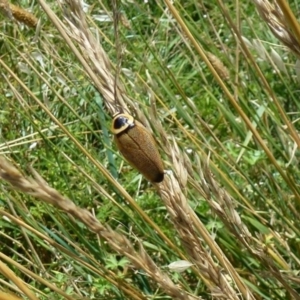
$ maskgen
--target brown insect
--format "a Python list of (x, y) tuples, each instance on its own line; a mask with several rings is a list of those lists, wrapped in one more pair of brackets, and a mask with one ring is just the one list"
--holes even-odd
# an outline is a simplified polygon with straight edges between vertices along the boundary
[(118, 113), (113, 118), (111, 130), (114, 135), (115, 142), (119, 150), (128, 162), (140, 172), (145, 178), (151, 182), (156, 183), (162, 182), (164, 178), (164, 171), (163, 164), (154, 139), (151, 134), (141, 123), (137, 121), (130, 115), (123, 113)]

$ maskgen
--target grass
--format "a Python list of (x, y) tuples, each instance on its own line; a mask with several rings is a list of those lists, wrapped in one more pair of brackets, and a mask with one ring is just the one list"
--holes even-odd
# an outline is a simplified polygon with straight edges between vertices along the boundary
[[(55, 2), (36, 2), (21, 1), (20, 5), (40, 20), (23, 25), (31, 16), (22, 11), (18, 24), (11, 17), (18, 18), (18, 8), (2, 0), (0, 6), (5, 15), (1, 20), (0, 60), (1, 68), (0, 187), (0, 299), (299, 299), (299, 193), (298, 83), (299, 27), (292, 14), (299, 9), (297, 2), (291, 2), (290, 7), (282, 0), (273, 6), (267, 2), (177, 1), (173, 6), (169, 1), (117, 3), (118, 20), (111, 1), (88, 2), (83, 7), (75, 1)], [(110, 129), (112, 116), (122, 108), (143, 123), (154, 135), (167, 172), (161, 184), (150, 184), (124, 160), (115, 147)]]

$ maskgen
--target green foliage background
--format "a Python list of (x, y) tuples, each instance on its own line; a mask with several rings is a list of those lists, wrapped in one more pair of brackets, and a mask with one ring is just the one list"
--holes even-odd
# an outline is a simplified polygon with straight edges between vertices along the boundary
[[(188, 175), (186, 184), (181, 186), (188, 203), (212, 237), (215, 247), (219, 247), (241, 279), (253, 299), (299, 299), (299, 183), (298, 90), (299, 84), (297, 43), (291, 48), (279, 42), (257, 12), (254, 1), (175, 1), (173, 7), (186, 26), (185, 30), (165, 1), (123, 1), (117, 4), (120, 15), (116, 40), (111, 1), (85, 2), (84, 9), (88, 27), (105, 51), (113, 66), (112, 74), (121, 63), (120, 78), (125, 87), (124, 91), (134, 103), (132, 114), (144, 116), (154, 133), (166, 168), (183, 184), (183, 173)], [(106, 105), (106, 100), (96, 88), (90, 77), (38, 1), (23, 0), (18, 4), (34, 13), (41, 21), (35, 30), (1, 16), (0, 51), (1, 74), (0, 89), (0, 152), (27, 176), (31, 176), (27, 168), (30, 164), (51, 186), (70, 199), (79, 207), (88, 209), (101, 222), (127, 237), (137, 250), (139, 241), (159, 268), (168, 274), (174, 283), (189, 294), (207, 299), (225, 297), (214, 290), (211, 277), (191, 268), (180, 274), (168, 269), (168, 265), (185, 257), (198, 267), (178, 235), (178, 225), (173, 223), (157, 189), (148, 182), (120, 156), (112, 141), (110, 130), (111, 114)], [(0, 260), (6, 264), (29, 286), (39, 299), (171, 299), (164, 286), (143, 270), (135, 270), (129, 258), (112, 249), (106, 241), (92, 232), (80, 221), (58, 209), (18, 191), (1, 180), (0, 199)], [(72, 11), (67, 2), (47, 1), (48, 5), (71, 32), (71, 27), (66, 18)], [(181, 153), (178, 157), (166, 152), (160, 130), (153, 121), (154, 110), (166, 134), (167, 139)], [(23, 294), (1, 271), (0, 291)], [(237, 287), (230, 270), (223, 270), (232, 289), (232, 299), (246, 299)], [(91, 158), (99, 162), (133, 199), (129, 203), (115, 181), (110, 181)], [(208, 181), (208, 172), (218, 185), (215, 192), (210, 185), (211, 198), (200, 192)], [(212, 246), (205, 243), (199, 232), (199, 240), (217, 266), (223, 265), (210, 251)], [(291, 29), (287, 16), (278, 28), (289, 31), (297, 39), (297, 31)], [(218, 63), (210, 67), (200, 53), (214, 56)], [(138, 210), (137, 206), (160, 228), (159, 233)], [(178, 249), (171, 248), (161, 233), (165, 234)], [(299, 11), (298, 2), (289, 3), (293, 12)], [(188, 34), (188, 30), (202, 51), (196, 48)], [(176, 160), (185, 171), (181, 174), (176, 167)], [(81, 42), (73, 40), (79, 50)], [(70, 137), (83, 146), (83, 151)], [(228, 194), (228, 202), (220, 202)], [(243, 236), (246, 227), (249, 235)]]

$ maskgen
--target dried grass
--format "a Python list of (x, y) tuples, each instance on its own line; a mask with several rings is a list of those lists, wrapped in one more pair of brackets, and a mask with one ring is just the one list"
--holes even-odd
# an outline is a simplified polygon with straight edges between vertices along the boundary
[[(30, 300), (38, 300), (38, 298), (34, 295), (23, 281), (11, 270), (1, 261), (0, 262), (0, 273), (4, 275), (7, 279), (14, 283), (25, 295), (27, 295)], [(0, 299), (8, 299), (10, 300), (21, 299), (11, 294), (1, 293), (0, 291)]]
[(22, 300), (22, 299), (12, 294), (11, 294), (0, 292), (0, 300)]
[(73, 201), (63, 196), (56, 190), (50, 187), (44, 179), (30, 166), (30, 170), (34, 177), (35, 178), (26, 178), (11, 164), (4, 158), (0, 156), (0, 178), (10, 183), (15, 188), (46, 203), (50, 204), (58, 208), (71, 215), (76, 219), (82, 222), (92, 231), (96, 233), (107, 241), (111, 248), (120, 254), (126, 256), (137, 269), (141, 269), (160, 285), (164, 291), (174, 299), (197, 299), (194, 297), (189, 295), (174, 284), (167, 274), (163, 273), (146, 252), (141, 243), (139, 243), (139, 251), (136, 251), (131, 243), (126, 237), (107, 226), (102, 225), (90, 212), (75, 205)]
[[(160, 184), (156, 185), (157, 191), (164, 203), (190, 261), (194, 264), (197, 274), (202, 277), (214, 297), (221, 299), (239, 299), (241, 293), (246, 299), (255, 299), (252, 294), (214, 240), (189, 206), (185, 193), (192, 168), (192, 164), (187, 156), (180, 150), (174, 137), (166, 133), (157, 117), (155, 109), (151, 113), (151, 125), (160, 137), (161, 145), (168, 158), (174, 173), (166, 176), (164, 181)], [(153, 261), (140, 243), (138, 252), (126, 237), (109, 227), (102, 224), (88, 211), (77, 206), (69, 199), (63, 196), (56, 190), (50, 187), (44, 179), (31, 167), (32, 178), (26, 178), (11, 164), (0, 156), (0, 177), (11, 184), (15, 188), (44, 202), (57, 207), (82, 222), (91, 230), (106, 240), (112, 249), (125, 256), (131, 261), (135, 268), (144, 270), (169, 295), (174, 299), (196, 299), (176, 286), (171, 280)], [(44, 1), (39, 0), (45, 10), (67, 40), (76, 43), (80, 50), (76, 55), (86, 63), (85, 67), (98, 90), (103, 96), (105, 104), (111, 116), (121, 109), (135, 115), (147, 125), (147, 119), (144, 114), (127, 95), (124, 87), (120, 82), (115, 80), (115, 69), (108, 56), (99, 42), (90, 31), (79, 1), (68, 1), (64, 11), (68, 27), (57, 18)], [(235, 200), (223, 189), (219, 185), (210, 172), (208, 158), (203, 168), (199, 171), (201, 180), (197, 182), (191, 179), (195, 188), (206, 200), (211, 208), (241, 241), (246, 248), (259, 256), (263, 255), (263, 245), (256, 243), (246, 227), (241, 220), (235, 208)], [(300, 49), (291, 32), (285, 27), (283, 16), (277, 7), (271, 6), (266, 2), (256, 1), (261, 14), (267, 22), (275, 35), (293, 51), (298, 54)], [(208, 54), (209, 60), (223, 80), (229, 79), (229, 72), (218, 58)], [(275, 277), (282, 282), (278, 268), (273, 264), (268, 264)]]
[(0, 11), (3, 15), (12, 20), (14, 19), (30, 27), (34, 28), (37, 26), (38, 20), (32, 13), (26, 10), (19, 6), (10, 3), (6, 0), (1, 0), (0, 3)]
[[(160, 184), (156, 185), (158, 191), (168, 210), (171, 219), (179, 235), (183, 246), (197, 269), (199, 275), (204, 279), (214, 296), (223, 299), (238, 299), (240, 292), (249, 299), (254, 299), (250, 291), (245, 285), (235, 270), (218, 247), (201, 222), (194, 215), (183, 192), (186, 188), (188, 175), (186, 165), (191, 165), (187, 157), (182, 154), (174, 138), (167, 134), (156, 117), (155, 111), (153, 111), (151, 121), (152, 126), (160, 136), (161, 144), (172, 166), (175, 176), (165, 176), (165, 180)], [(115, 78), (114, 69), (107, 55), (99, 42), (92, 35), (85, 19), (85, 15), (79, 1), (68, 1), (68, 9), (64, 9), (69, 28), (59, 22), (60, 29), (67, 33), (72, 40), (76, 41), (86, 62), (91, 67), (100, 83), (93, 82), (103, 96), (106, 107), (112, 115), (121, 109), (137, 116), (143, 123), (147, 124), (145, 115), (126, 94), (124, 87)], [(47, 196), (44, 200), (57, 206), (81, 220), (91, 229), (106, 239), (114, 250), (127, 256), (135, 266), (143, 269), (159, 283), (161, 284), (168, 294), (174, 297), (181, 297), (178, 290), (166, 275), (162, 274), (142, 247), (138, 255), (134, 250), (128, 240), (111, 229), (103, 226), (86, 210), (76, 207), (74, 203), (68, 200), (54, 202)], [(227, 271), (234, 279), (236, 285), (223, 274)], [(217, 264), (212, 258), (212, 254), (219, 259)], [(39, 176), (35, 173), (36, 180), (40, 181)], [(49, 10), (49, 17), (55, 18)], [(46, 7), (45, 3), (41, 0), (42, 6)], [(118, 92), (115, 100), (115, 90)], [(41, 182), (43, 188), (47, 185)], [(40, 192), (39, 199), (44, 194)], [(53, 198), (57, 199), (58, 195)]]
[(230, 75), (229, 71), (220, 58), (219, 58), (213, 54), (209, 52), (206, 52), (208, 58), (213, 67), (215, 68), (218, 74), (224, 81), (228, 81), (230, 79)]
[(254, 2), (261, 17), (265, 21), (276, 38), (279, 40), (293, 52), (298, 56), (300, 55), (300, 46), (297, 38), (293, 32), (288, 26), (289, 22), (286, 17), (283, 13), (279, 5), (275, 2), (272, 3), (268, 1), (254, 0)]

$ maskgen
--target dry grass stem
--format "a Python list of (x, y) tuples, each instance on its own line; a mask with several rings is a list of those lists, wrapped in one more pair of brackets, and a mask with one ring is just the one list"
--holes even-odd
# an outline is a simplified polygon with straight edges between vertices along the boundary
[[(81, 45), (82, 51), (88, 57), (89, 61), (98, 62), (93, 69), (102, 79), (107, 84), (103, 84), (103, 88), (101, 92), (104, 96), (107, 106), (114, 106), (113, 90), (114, 78), (110, 72), (112, 68), (109, 60), (106, 54), (102, 48), (94, 39), (90, 32), (85, 20), (84, 14), (80, 5), (76, 2), (69, 3), (72, 14), (67, 14), (67, 18), (69, 22), (72, 33), (71, 37), (77, 41)], [(160, 135), (166, 143), (162, 143), (166, 151), (171, 159), (174, 171), (179, 182), (172, 176), (172, 181), (176, 187), (179, 183), (182, 188), (185, 188), (187, 181), (187, 172), (185, 167), (181, 158), (180, 150), (175, 142), (171, 145), (168, 141), (168, 137), (163, 128), (157, 119), (153, 117), (151, 121), (153, 127), (160, 132)], [(212, 277), (215, 284), (212, 290), (215, 295), (224, 293), (226, 284), (224, 283), (220, 274), (220, 269), (215, 271), (209, 267), (205, 266), (205, 270), (213, 274), (207, 277)], [(142, 112), (136, 107), (136, 112), (140, 120), (145, 124), (147, 123)], [(195, 251), (192, 256), (202, 263), (204, 266), (205, 262), (201, 257), (201, 250), (198, 254)], [(164, 195), (168, 194), (168, 189), (164, 189)], [(191, 241), (183, 241), (187, 246)], [(183, 234), (184, 238), (188, 236), (188, 234)], [(229, 291), (224, 294), (231, 295)], [(123, 101), (128, 103), (128, 98)], [(180, 210), (180, 205), (176, 207)], [(125, 92), (120, 94), (124, 96)], [(204, 270), (202, 267), (200, 273)], [(198, 249), (197, 247), (193, 247), (191, 248)], [(170, 194), (167, 198), (171, 198)], [(176, 227), (178, 225), (175, 221)]]
[(227, 68), (219, 58), (213, 54), (209, 52), (206, 52), (207, 56), (210, 62), (217, 72), (221, 78), (225, 81), (229, 80), (230, 78), (230, 74), (228, 69)]
[(187, 200), (183, 194), (181, 189), (177, 182), (172, 175), (166, 177), (161, 188), (161, 196), (168, 210), (171, 219), (180, 237), (182, 244), (189, 256), (189, 260), (198, 268), (199, 272), (205, 280), (214, 297), (224, 299), (239, 299), (238, 294), (240, 292), (235, 292), (231, 286), (231, 283), (222, 272), (222, 268), (215, 263), (212, 259), (211, 253), (203, 244), (203, 242), (196, 230), (193, 218), (190, 215), (194, 213), (189, 206)]
[[(49, 176), (57, 176), (56, 167), (64, 175), (56, 177), (56, 191), (31, 166), (29, 177), (0, 155), (0, 177), (2, 184), (0, 235), (2, 249), (0, 253), (0, 299), (18, 300), (20, 296), (36, 300), (36, 295), (55, 294), (67, 299), (121, 294), (135, 300), (166, 297), (170, 299), (202, 299), (192, 294), (215, 299), (246, 299), (288, 297), (299, 300), (297, 270), (300, 261), (296, 246), (300, 233), (295, 216), (299, 215), (296, 203), (300, 198), (297, 186), (297, 148), (300, 144), (297, 128), (298, 116), (293, 69), (269, 44), (260, 42), (269, 36), (262, 31), (261, 17), (267, 24), (276, 38), (297, 55), (300, 55), (300, 33), (281, 4), (286, 1), (254, 0), (251, 6), (236, 7), (234, 12), (224, 0), (206, 10), (201, 3), (194, 4), (197, 12), (168, 0), (149, 12), (149, 5), (134, 7), (118, 1), (88, 4), (78, 0), (55, 1), (37, 0), (48, 18), (41, 30), (37, 29), (34, 40), (26, 44), (29, 31), (10, 23), (17, 20), (32, 27), (37, 27), (38, 18), (5, 0), (0, 0), (0, 10), (9, 20), (4, 22), (4, 52), (0, 60), (3, 71), (3, 91), (4, 105), (0, 115), (3, 125), (3, 148), (13, 151), (19, 167), (38, 156), (41, 170), (54, 170)], [(107, 124), (107, 115), (112, 116), (118, 112), (127, 112), (153, 131), (166, 168), (164, 181), (157, 184), (147, 183), (130, 168), (123, 168), (121, 157), (115, 154)], [(180, 260), (191, 262), (191, 269), (181, 274), (168, 274), (167, 263)], [(22, 138), (16, 140), (16, 135), (28, 136), (41, 135), (27, 146)], [(80, 199), (81, 206), (95, 205), (101, 208), (96, 212), (77, 206), (73, 199)], [(71, 200), (59, 193), (67, 187), (72, 195)], [(226, 67), (228, 60), (234, 69), (235, 79)], [(49, 204), (59, 209), (51, 216), (48, 212)], [(251, 12), (248, 24), (242, 17)], [(253, 55), (249, 48), (257, 50), (259, 57)], [(28, 196), (38, 199), (33, 206)], [(272, 68), (260, 59), (271, 61)], [(68, 280), (72, 289), (65, 292)], [(208, 18), (200, 17), (204, 10)], [(246, 32), (248, 40), (240, 35)], [(260, 39), (253, 40), (251, 34)]]
[(14, 295), (5, 293), (4, 292), (0, 292), (0, 300), (22, 300), (22, 299)]
[[(211, 237), (199, 219), (193, 217), (194, 213), (187, 203), (187, 200), (183, 192), (187, 187), (188, 169), (191, 169), (191, 163), (186, 155), (183, 155), (176, 142), (175, 138), (170, 139), (162, 126), (156, 119), (151, 122), (159, 134), (164, 151), (169, 157), (171, 162), (175, 177), (171, 175), (166, 175), (164, 180), (159, 186), (159, 192), (164, 203), (167, 208), (174, 226), (178, 232), (183, 245), (190, 257), (189, 259), (196, 267), (215, 297), (222, 295), (226, 295), (230, 299), (237, 299), (240, 292), (250, 299), (254, 299), (250, 291), (245, 285), (230, 263)], [(203, 234), (202, 238), (210, 244), (210, 251), (219, 258), (225, 257), (219, 261), (223, 263), (222, 267), (235, 279), (237, 286), (237, 292), (231, 287), (232, 282), (228, 281), (227, 277), (222, 274), (222, 268), (215, 263), (211, 257), (211, 253), (204, 247), (202, 242), (199, 237), (199, 232), (196, 232), (195, 227), (200, 228)]]
[[(163, 127), (157, 120), (153, 120), (152, 122), (160, 136), (164, 151), (170, 158), (175, 176), (171, 175), (166, 175), (164, 180), (159, 186), (159, 192), (164, 203), (167, 208), (173, 223), (179, 235), (185, 249), (189, 255), (189, 259), (195, 266), (215, 297), (221, 297), (226, 294), (227, 299), (238, 299), (239, 291), (235, 292), (231, 286), (232, 282), (222, 273), (222, 268), (215, 263), (211, 257), (211, 252), (220, 257), (224, 255), (217, 246), (214, 246), (215, 242), (207, 233), (204, 225), (197, 219), (192, 217), (194, 213), (187, 203), (187, 200), (183, 192), (186, 188), (188, 175), (187, 170), (191, 167), (191, 163), (186, 155), (183, 156), (178, 146), (174, 137), (171, 142)], [(223, 267), (227, 270), (229, 275), (234, 275), (238, 287), (244, 295), (248, 295), (249, 299), (254, 299), (249, 289), (244, 284), (228, 261), (225, 258), (221, 260), (224, 264)], [(211, 246), (209, 251), (203, 246), (203, 242), (199, 237), (199, 233), (195, 231), (195, 226), (199, 226), (205, 234), (205, 241), (209, 240)]]
[[(47, 275), (43, 272), (41, 272), (43, 276), (43, 278), (22, 264), (18, 263), (15, 259), (10, 257), (6, 255), (2, 252), (0, 252), (0, 260), (14, 267), (15, 269), (29, 277), (34, 282), (38, 282), (49, 288), (49, 290), (50, 290), (64, 297), (65, 299), (70, 300), (74, 300), (74, 297), (66, 293), (55, 284), (50, 281), (49, 280), (49, 272)], [(34, 232), (35, 230), (33, 229), (25, 223), (19, 218), (16, 218), (13, 216), (4, 211), (0, 211), (1, 215), (6, 217), (13, 223)], [(35, 234), (39, 235), (39, 233), (35, 231)], [(36, 298), (35, 298), (31, 300), (36, 300)], [(35, 291), (37, 292), (36, 288)], [(46, 278), (44, 278), (45, 275)], [(48, 238), (47, 236), (46, 239)]]
[(18, 21), (23, 23), (28, 26), (31, 27), (35, 28), (37, 26), (38, 20), (33, 14), (16, 5), (10, 4), (10, 9), (14, 18)]
[(136, 251), (128, 239), (107, 226), (103, 226), (88, 210), (78, 207), (69, 199), (63, 196), (56, 190), (50, 187), (44, 179), (32, 168), (30, 168), (34, 178), (26, 178), (12, 165), (4, 158), (0, 156), (0, 178), (10, 183), (15, 188), (42, 201), (53, 205), (68, 213), (86, 225), (91, 230), (106, 240), (111, 247), (118, 253), (126, 256), (137, 269), (142, 269), (154, 280), (163, 288), (166, 293), (170, 295), (174, 299), (197, 299), (194, 297), (189, 295), (184, 291), (178, 288), (172, 281), (167, 274), (163, 273), (146, 252), (140, 243), (140, 252)]
[[(282, 268), (292, 273), (292, 271), (286, 262), (277, 254), (272, 250), (272, 246), (264, 244), (264, 236), (261, 237), (261, 241), (256, 239), (257, 237), (252, 236), (246, 225), (242, 221), (238, 213), (235, 208), (237, 201), (232, 198), (225, 189), (221, 188), (213, 177), (209, 167), (208, 160), (204, 164), (203, 169), (199, 172), (202, 182), (201, 187), (199, 190), (211, 207), (212, 210), (217, 214), (220, 219), (230, 230), (246, 249), (259, 258), (260, 261), (264, 263), (265, 269), (269, 270), (270, 274), (285, 286), (292, 296), (296, 296), (297, 292), (292, 288), (286, 284), (285, 280), (282, 275)], [(270, 249), (266, 252), (266, 247)], [(275, 232), (273, 236), (277, 236)]]
[(248, 229), (242, 222), (238, 213), (235, 208), (237, 202), (229, 195), (225, 189), (221, 188), (214, 178), (209, 168), (209, 162), (205, 161), (203, 168), (203, 172), (200, 170), (200, 174), (202, 181), (202, 190), (205, 194), (205, 197), (212, 209), (231, 230), (231, 232), (236, 232), (237, 236), (239, 236), (245, 245), (248, 245), (249, 240), (250, 242), (251, 235)]
[[(38, 298), (34, 295), (23, 281), (11, 270), (1, 261), (0, 262), (0, 273), (5, 276), (8, 280), (13, 282), (25, 295), (27, 295), (30, 300), (38, 300)], [(14, 296), (12, 295), (8, 295), (12, 298), (10, 299), (15, 299), (13, 298)], [(0, 296), (1, 298), (1, 294)]]
[(28, 26), (31, 27), (35, 28), (37, 26), (38, 20), (33, 14), (25, 10), (21, 7), (10, 3), (6, 0), (0, 0), (0, 11), (3, 15), (12, 20), (13, 18), (18, 21), (23, 23)]
[(95, 73), (100, 78), (101, 86), (99, 91), (102, 95), (106, 105), (112, 115), (120, 111), (125, 111), (130, 112), (126, 105), (133, 107), (134, 105), (127, 95), (125, 89), (120, 80), (115, 80), (115, 74), (113, 74), (114, 68), (109, 58), (99, 42), (94, 36), (89, 29), (81, 3), (80, 1), (67, 1), (70, 10), (64, 10), (66, 19), (69, 25), (69, 29), (67, 32), (72, 39), (76, 40), (86, 60), (90, 65)]
[(293, 52), (299, 56), (300, 54), (300, 46), (296, 38), (291, 30), (287, 26), (288, 23), (281, 9), (276, 2), (272, 3), (266, 0), (262, 1), (263, 0), (253, 0), (261, 17), (265, 21), (276, 38), (278, 39)]

